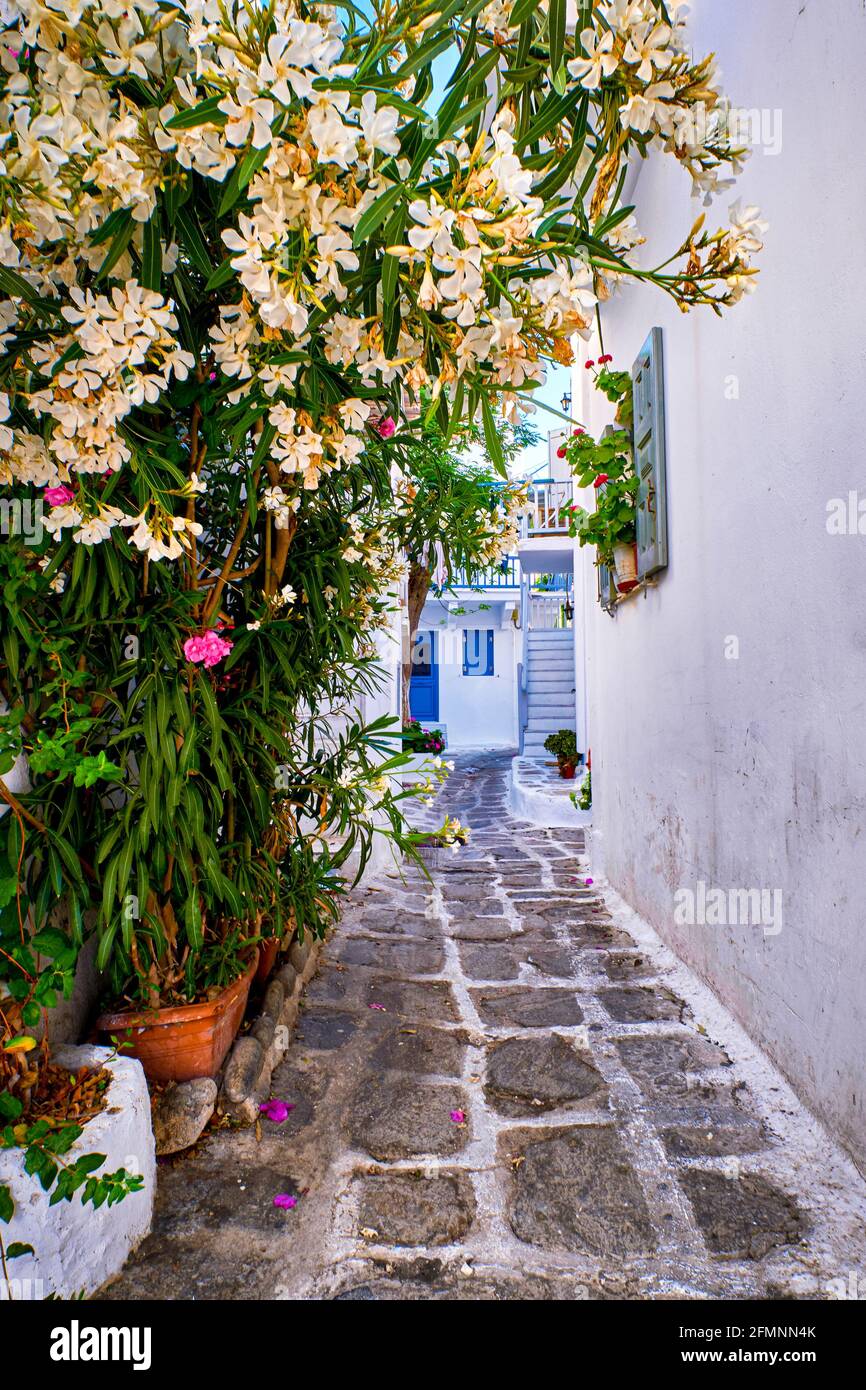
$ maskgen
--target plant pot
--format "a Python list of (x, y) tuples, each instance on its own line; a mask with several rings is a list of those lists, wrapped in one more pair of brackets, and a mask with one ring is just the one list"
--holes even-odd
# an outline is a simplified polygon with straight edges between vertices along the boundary
[(559, 772), (561, 777), (569, 780), (575, 778), (576, 765), (573, 763), (559, 763)]
[(617, 589), (625, 594), (635, 588), (638, 582), (637, 553), (636, 543), (614, 546), (614, 554), (615, 576)]
[(103, 1033), (113, 1035), (123, 1044), (120, 1055), (138, 1057), (148, 1078), (154, 1081), (182, 1081), (216, 1075), (240, 1026), (258, 961), (256, 954), (243, 974), (212, 1000), (196, 1004), (151, 1010), (126, 1010), (100, 1015), (96, 1027)]
[(255, 986), (264, 986), (273, 970), (279, 950), (280, 938), (275, 936), (260, 941), (258, 947), (257, 967), (254, 980)]

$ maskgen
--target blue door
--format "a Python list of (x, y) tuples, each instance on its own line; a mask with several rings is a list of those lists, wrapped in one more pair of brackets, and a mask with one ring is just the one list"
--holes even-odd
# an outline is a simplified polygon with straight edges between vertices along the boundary
[(412, 652), (412, 671), (410, 683), (410, 701), (412, 718), (422, 721), (438, 720), (439, 716), (439, 695), (438, 666), (436, 662), (436, 640), (435, 633), (431, 631), (419, 631), (416, 636)]

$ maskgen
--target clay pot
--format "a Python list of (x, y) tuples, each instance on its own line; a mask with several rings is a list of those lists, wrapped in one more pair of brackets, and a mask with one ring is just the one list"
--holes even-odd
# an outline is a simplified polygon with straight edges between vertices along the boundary
[(195, 1004), (151, 1010), (125, 1010), (101, 1015), (97, 1020), (97, 1027), (101, 1033), (114, 1035), (123, 1045), (122, 1055), (138, 1057), (148, 1078), (154, 1081), (182, 1081), (216, 1075), (234, 1039), (243, 1017), (251, 985), (258, 966), (258, 957), (256, 953), (243, 974), (212, 1000)]
[(279, 950), (280, 938), (275, 936), (260, 941), (258, 947), (258, 959), (254, 982), (256, 986), (265, 986), (273, 970)]
[(635, 543), (619, 545), (614, 547), (615, 578), (617, 589), (622, 593), (630, 592), (638, 583), (637, 547)]
[(559, 763), (559, 772), (561, 777), (565, 779), (574, 779), (576, 770), (576, 765), (572, 763)]

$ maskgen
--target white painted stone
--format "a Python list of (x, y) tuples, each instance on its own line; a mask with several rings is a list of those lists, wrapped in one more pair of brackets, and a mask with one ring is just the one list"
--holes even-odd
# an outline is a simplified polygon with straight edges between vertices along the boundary
[[(82, 1292), (91, 1294), (116, 1273), (150, 1229), (155, 1191), (155, 1158), (148, 1093), (141, 1064), (135, 1059), (113, 1055), (108, 1047), (82, 1046), (57, 1049), (55, 1061), (71, 1068), (100, 1064), (112, 1073), (106, 1108), (87, 1123), (80, 1138), (64, 1157), (67, 1162), (89, 1153), (105, 1153), (105, 1163), (97, 1172), (112, 1172), (121, 1167), (144, 1177), (144, 1188), (110, 1207), (105, 1204), (98, 1209), (82, 1205), (79, 1194), (52, 1207), (37, 1180), (25, 1174), (21, 1150), (0, 1150), (0, 1183), (10, 1187), (16, 1208), (10, 1223), (1, 1228), (5, 1246), (19, 1241), (33, 1246), (36, 1255), (20, 1257), (9, 1264), (14, 1299), (44, 1298), (53, 1293), (63, 1300)], [(9, 1288), (0, 1281), (0, 1300), (9, 1299)]]
[(557, 773), (546, 777), (540, 783), (527, 779), (527, 771), (540, 768), (547, 772), (546, 765), (535, 760), (517, 757), (512, 760), (509, 784), (509, 793), (511, 809), (516, 819), (529, 821), (543, 826), (559, 828), (576, 828), (590, 826), (593, 812), (582, 810), (571, 802), (570, 792), (579, 793), (587, 770), (579, 768), (573, 780), (560, 778)]

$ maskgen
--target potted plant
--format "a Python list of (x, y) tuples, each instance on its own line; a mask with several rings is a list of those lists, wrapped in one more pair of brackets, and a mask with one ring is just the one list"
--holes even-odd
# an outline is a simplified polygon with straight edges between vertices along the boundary
[[(630, 592), (638, 583), (636, 535), (636, 501), (638, 482), (633, 466), (631, 432), (632, 408), (630, 374), (609, 369), (610, 356), (605, 355), (598, 361), (601, 368), (594, 383), (616, 406), (617, 427), (608, 429), (597, 441), (582, 428), (576, 429), (564, 447), (567, 458), (581, 487), (592, 487), (596, 493), (595, 509), (591, 512), (581, 507), (569, 506), (562, 510), (572, 536), (576, 536), (581, 546), (591, 544), (596, 546), (596, 563), (610, 568), (614, 573), (617, 590), (621, 593)], [(586, 365), (592, 369), (596, 364), (590, 360)]]
[(573, 779), (575, 775), (575, 770), (582, 757), (576, 746), (576, 735), (573, 730), (561, 729), (545, 738), (544, 748), (556, 757), (560, 776), (566, 779)]
[(441, 754), (445, 747), (445, 741), (441, 730), (425, 730), (417, 719), (410, 719), (403, 722), (402, 739), (404, 751), (411, 753), (424, 753)]
[(156, 1081), (183, 1081), (217, 1074), (242, 1021), (250, 989), (261, 958), (251, 943), (236, 932), (218, 942), (208, 943), (197, 964), (196, 1002), (171, 1003), (176, 985), (178, 1001), (185, 1001), (189, 992), (184, 990), (184, 970), (172, 952), (161, 958), (159, 972), (154, 972), (152, 1008), (133, 1006), (104, 1012), (97, 1020), (97, 1028), (123, 1048), (125, 1054), (139, 1058), (149, 1079)]

